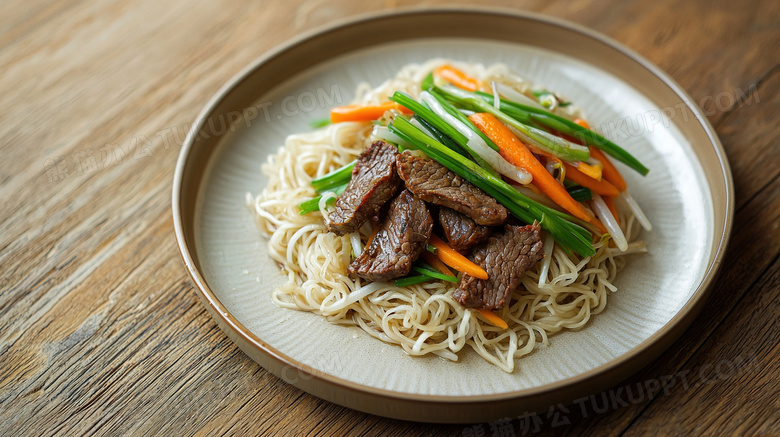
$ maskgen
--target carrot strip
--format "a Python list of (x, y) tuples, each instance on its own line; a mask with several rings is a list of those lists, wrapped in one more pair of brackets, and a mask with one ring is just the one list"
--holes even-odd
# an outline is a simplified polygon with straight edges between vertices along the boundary
[(579, 170), (583, 173), (592, 178), (598, 181), (602, 181), (603, 170), (601, 166), (597, 165), (591, 165), (585, 162), (576, 162), (572, 164)]
[(606, 196), (602, 197), (602, 198), (618, 224), (619, 225), (620, 225), (620, 221), (618, 215), (617, 209), (613, 197)]
[(450, 276), (455, 276), (451, 270), (440, 260), (432, 253), (427, 251), (423, 251), (422, 256), (423, 260), (429, 264), (441, 273)]
[(429, 242), (438, 249), (436, 256), (445, 264), (458, 271), (463, 272), (480, 279), (487, 280), (488, 276), (487, 272), (479, 266), (475, 264), (453, 249), (437, 236), (432, 234)]
[(574, 120), (574, 123), (578, 125), (587, 129), (590, 129), (588, 122), (582, 119), (580, 119), (578, 118)]
[(564, 162), (564, 166), (566, 169), (566, 178), (588, 188), (597, 193), (603, 196), (615, 196), (619, 195), (619, 190), (613, 185), (604, 179), (598, 181), (584, 174), (568, 163)]
[(349, 105), (332, 108), (330, 112), (330, 118), (333, 123), (352, 121), (370, 121), (378, 119), (388, 110), (396, 109), (405, 114), (410, 115), (412, 111), (395, 102), (386, 102), (378, 105)]
[(475, 91), (481, 88), (481, 82), (477, 79), (468, 76), (463, 72), (450, 65), (444, 65), (434, 70), (433, 74), (445, 80), (460, 88), (469, 91)]
[(591, 218), (581, 204), (572, 198), (566, 190), (546, 169), (523, 143), (502, 123), (492, 114), (484, 113), (475, 113), (468, 118), (499, 147), (499, 154), (514, 165), (526, 169), (533, 177), (532, 184), (538, 188), (549, 198), (564, 209), (579, 219), (589, 222)]
[(605, 179), (616, 187), (621, 192), (627, 190), (627, 185), (621, 174), (602, 151), (594, 147), (589, 147), (590, 151), (591, 157), (601, 162), (603, 166), (602, 173), (603, 179)]
[(490, 310), (482, 309), (478, 309), (477, 312), (487, 319), (489, 323), (497, 327), (504, 329), (508, 329), (508, 324), (501, 318)]

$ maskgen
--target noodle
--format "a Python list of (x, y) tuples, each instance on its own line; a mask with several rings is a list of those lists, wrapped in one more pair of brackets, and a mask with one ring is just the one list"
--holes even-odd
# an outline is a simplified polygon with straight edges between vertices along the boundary
[[(591, 316), (605, 310), (608, 293), (618, 290), (612, 283), (625, 262), (623, 255), (645, 251), (644, 243), (637, 240), (637, 221), (627, 208), (620, 209), (620, 219), (629, 247), (622, 253), (604, 240), (594, 243), (595, 255), (583, 259), (555, 245), (546, 281), (540, 286), (541, 261), (524, 275), (521, 289), (496, 313), (510, 325), (507, 331), (483, 322), (451, 297), (457, 284), (436, 281), (399, 288), (391, 282), (370, 282), (346, 275), (354, 252), (362, 250), (370, 234), (368, 225), (345, 237), (328, 232), (322, 221), (328, 207), (325, 195), (319, 204), (319, 211), (304, 215), (299, 214), (298, 204), (315, 196), (311, 181), (354, 160), (365, 149), (371, 129), (371, 124), (347, 122), (331, 125), (311, 133), (290, 135), (285, 144), (261, 169), (270, 178), (267, 187), (256, 197), (247, 194), (247, 202), (254, 214), (258, 228), (267, 237), (270, 257), (278, 263), (287, 278), (286, 283), (272, 292), (272, 301), (280, 307), (317, 313), (332, 323), (358, 326), (371, 336), (388, 343), (398, 345), (409, 355), (435, 355), (457, 362), (459, 352), (467, 345), (489, 362), (508, 372), (514, 371), (515, 360), (531, 353), (538, 343), (547, 344), (550, 335), (565, 329), (579, 329), (586, 325)], [(358, 85), (357, 102), (380, 103), (396, 90), (402, 90), (414, 97), (419, 96), (421, 81), (428, 72), (447, 61), (438, 58), (423, 65), (407, 65), (394, 77), (375, 89), (366, 84)], [(505, 65), (486, 66), (454, 63), (457, 67), (473, 76), (502, 83), (522, 93), (530, 93), (530, 84), (511, 74)], [(576, 108), (557, 108), (557, 114), (571, 118), (577, 116)]]

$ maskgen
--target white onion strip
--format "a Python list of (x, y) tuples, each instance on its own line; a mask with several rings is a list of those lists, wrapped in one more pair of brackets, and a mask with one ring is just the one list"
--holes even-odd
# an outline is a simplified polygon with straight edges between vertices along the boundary
[(494, 82), (494, 83), (499, 95), (503, 96), (508, 100), (517, 103), (543, 110), (547, 111), (547, 108), (544, 107), (535, 100), (517, 91), (510, 87), (500, 83)]
[(467, 138), (467, 146), (483, 159), (491, 165), (496, 171), (521, 184), (527, 184), (532, 181), (532, 177), (529, 172), (513, 165), (504, 159), (499, 153), (487, 146), (484, 140), (475, 132), (459, 120), (447, 112), (435, 98), (431, 94), (426, 91), (421, 94), (421, 98), (430, 108), (435, 114), (441, 117), (450, 125)]
[(554, 246), (554, 240), (553, 236), (549, 232), (545, 232), (544, 249), (544, 254), (543, 261), (538, 284), (541, 287), (545, 285), (546, 283), (552, 257), (552, 253)]
[(458, 355), (455, 354), (446, 349), (438, 349), (440, 350), (436, 350), (432, 351), (433, 353), (442, 358), (450, 361), (457, 362), (458, 360)]
[(492, 80), (491, 85), (491, 86), (493, 94), (493, 106), (496, 110), (500, 110), (500, 98), (496, 82)]
[(386, 126), (377, 125), (373, 127), (371, 135), (376, 138), (385, 141), (393, 143), (398, 145), (402, 145), (405, 147), (409, 147), (409, 144), (401, 138), (389, 130)]
[(352, 247), (352, 251), (355, 258), (359, 257), (363, 251), (363, 246), (361, 241), (359, 232), (350, 232), (349, 236)]
[(652, 231), (652, 224), (644, 213), (641, 209), (639, 205), (636, 201), (630, 194), (627, 190), (620, 194), (623, 199), (632, 211), (636, 217), (639, 222), (646, 231)]
[(600, 195), (596, 193), (593, 193), (593, 201), (592, 203), (596, 214), (605, 226), (621, 252), (625, 252), (628, 248), (627, 240), (615, 218)]
[(322, 305), (321, 311), (326, 312), (334, 312), (339, 311), (367, 296), (379, 290), (381, 287), (388, 286), (388, 284), (384, 282), (373, 282), (371, 283), (351, 292), (344, 297), (333, 303), (333, 305), (328, 306)]

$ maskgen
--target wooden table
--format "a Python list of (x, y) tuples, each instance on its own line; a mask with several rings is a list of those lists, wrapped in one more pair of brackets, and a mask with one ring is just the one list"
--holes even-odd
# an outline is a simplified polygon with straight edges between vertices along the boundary
[[(464, 426), (408, 423), (363, 414), (322, 401), (280, 381), (250, 360), (217, 328), (197, 298), (178, 255), (171, 219), (170, 194), (174, 164), (186, 129), (209, 98), (236, 72), (268, 49), (312, 27), (358, 13), (404, 6), (393, 1), (206, 2), (134, 0), (113, 2), (62, 0), (5, 1), (0, 18), (0, 190), (3, 206), (0, 215), (0, 435), (145, 434), (284, 434), (491, 435), (568, 434), (572, 435), (745, 434), (780, 435), (780, 325), (780, 261), (780, 125), (775, 118), (780, 114), (780, 2), (694, 1), (523, 1), (510, 4), (486, 0), (479, 3), (521, 8), (561, 17), (596, 29), (627, 45), (664, 69), (700, 103), (723, 141), (736, 182), (737, 206), (734, 230), (723, 271), (701, 316), (681, 339), (649, 366), (614, 389), (565, 408), (554, 406), (550, 415)], [(633, 402), (615, 402), (621, 392), (638, 384), (648, 389)]]

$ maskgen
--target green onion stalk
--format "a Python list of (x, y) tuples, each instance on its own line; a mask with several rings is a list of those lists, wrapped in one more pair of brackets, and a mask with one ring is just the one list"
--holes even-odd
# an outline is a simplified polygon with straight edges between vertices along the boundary
[(433, 281), (431, 280), (437, 279), (428, 275), (422, 274), (421, 275), (409, 276), (395, 280), (394, 282), (397, 287), (405, 287), (421, 283), (428, 282)]
[(327, 203), (332, 205), (335, 201), (336, 196), (341, 195), (344, 191), (348, 184), (344, 184), (336, 187), (331, 187), (327, 192), (315, 197), (299, 204), (299, 210), (301, 215), (305, 215), (312, 212), (319, 210), (319, 203), (323, 195), (327, 194), (328, 191), (333, 193), (336, 195), (328, 199)]
[(575, 187), (567, 188), (567, 190), (573, 199), (581, 202), (591, 200), (593, 196), (591, 191), (588, 187), (576, 186)]
[(444, 274), (436, 270), (432, 267), (427, 264), (423, 263), (421, 265), (412, 267), (412, 271), (417, 273), (426, 275), (449, 282), (454, 283), (458, 283), (457, 278), (453, 276)]
[(315, 191), (320, 192), (329, 191), (333, 188), (347, 183), (351, 178), (352, 171), (356, 163), (356, 159), (346, 165), (327, 174), (319, 178), (312, 180), (311, 184)]
[(427, 282), (438, 279), (453, 283), (458, 283), (457, 278), (453, 276), (442, 274), (426, 263), (423, 262), (413, 266), (412, 271), (418, 274), (408, 276), (395, 280), (395, 285), (399, 287), (403, 287), (420, 283)]

